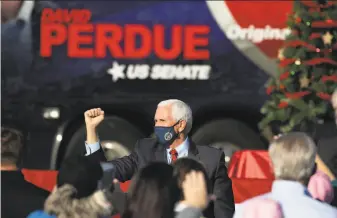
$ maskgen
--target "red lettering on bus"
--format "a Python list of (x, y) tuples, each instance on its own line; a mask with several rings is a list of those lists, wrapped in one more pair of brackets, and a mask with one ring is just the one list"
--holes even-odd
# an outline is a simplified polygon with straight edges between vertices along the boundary
[[(173, 25), (171, 29), (171, 38), (170, 43), (166, 43), (168, 39), (165, 38), (165, 27), (162, 25), (154, 25), (153, 30), (145, 25), (135, 24), (129, 24), (122, 27), (115, 24), (69, 24), (67, 27), (62, 24), (45, 24), (41, 23), (41, 49), (40, 54), (44, 57), (50, 57), (53, 46), (59, 46), (67, 41), (68, 47), (68, 56), (75, 58), (105, 58), (108, 51), (114, 58), (125, 59), (134, 59), (147, 57), (152, 53), (164, 60), (172, 60), (181, 56), (187, 60), (196, 60), (209, 59), (210, 54), (207, 48), (209, 42), (208, 37), (210, 30), (209, 26), (199, 25), (189, 25), (185, 26), (177, 25)], [(85, 49), (82, 45), (86, 45)], [(168, 49), (166, 44), (169, 44)]]
[(70, 25), (68, 29), (68, 56), (71, 57), (76, 58), (74, 57), (80, 58), (93, 57), (94, 55), (94, 49), (92, 48), (81, 48), (81, 45), (92, 45), (93, 41), (93, 37), (90, 35), (84, 33), (93, 33), (93, 25), (91, 24), (78, 24), (76, 25)]
[(168, 59), (168, 60), (177, 58), (181, 53), (182, 51), (182, 26), (178, 25), (173, 25), (172, 28), (171, 39), (172, 39), (170, 44), (171, 48), (169, 49), (165, 48), (165, 41), (168, 39), (165, 39), (165, 27), (162, 25), (158, 25), (154, 27), (154, 51), (157, 56), (162, 59)]
[(121, 58), (124, 56), (122, 48), (120, 46), (123, 36), (122, 27), (118, 25), (112, 24), (97, 24), (96, 27), (96, 37), (95, 56), (98, 58), (102, 58), (106, 57), (107, 48), (111, 53), (111, 55), (116, 58)]
[(89, 10), (85, 9), (56, 9), (46, 8), (42, 10), (41, 19), (41, 23), (75, 23), (79, 24), (79, 23), (83, 24), (89, 22), (91, 18), (91, 13)]
[(67, 36), (67, 29), (64, 25), (56, 24), (44, 24), (46, 25), (41, 24), (41, 37), (40, 44), (41, 42), (40, 55), (43, 57), (50, 57), (52, 54), (52, 50), (53, 46), (63, 45), (62, 44), (66, 42)]
[(185, 35), (184, 46), (185, 56), (184, 54), (185, 59), (189, 59), (193, 60), (198, 59), (209, 59), (210, 55), (209, 50), (205, 49), (200, 49), (200, 47), (204, 47), (208, 45), (209, 44), (208, 37), (200, 37), (209, 34), (210, 30), (209, 26), (203, 26), (199, 25), (201, 26), (187, 26), (186, 25), (184, 37)]
[[(133, 24), (129, 24), (125, 26), (124, 41), (124, 52), (125, 50), (124, 58), (132, 59), (135, 58), (141, 58), (149, 56), (151, 52), (151, 44), (153, 40), (151, 31), (145, 26), (143, 25)], [(136, 41), (137, 41), (136, 37), (139, 36), (140, 42), (140, 47), (137, 48)]]

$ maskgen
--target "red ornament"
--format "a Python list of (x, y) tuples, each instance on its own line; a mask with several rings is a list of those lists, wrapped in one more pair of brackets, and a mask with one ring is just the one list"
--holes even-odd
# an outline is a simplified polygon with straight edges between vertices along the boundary
[(298, 99), (303, 97), (311, 93), (308, 91), (303, 91), (301, 92), (289, 93), (285, 93), (286, 97), (292, 99)]
[(311, 50), (314, 50), (316, 47), (304, 41), (298, 40), (292, 40), (294, 41), (287, 42), (285, 45), (285, 46), (294, 47), (302, 46), (307, 48)]
[(300, 23), (301, 22), (301, 18), (300, 17), (296, 17), (295, 21), (296, 23)]
[(284, 101), (282, 101), (278, 104), (278, 108), (282, 108), (280, 109), (288, 107), (288, 102)]
[(279, 62), (279, 67), (283, 68), (284, 67), (290, 64), (292, 64), (298, 59), (292, 58), (286, 58), (288, 59), (284, 59)]
[(337, 26), (337, 21), (331, 20), (326, 20), (324, 21), (314, 21), (311, 23), (311, 27), (316, 28), (336, 28)]
[(323, 83), (324, 82), (330, 81), (337, 82), (337, 75), (333, 75), (329, 76), (327, 75), (323, 75), (321, 79)]
[(332, 52), (332, 50), (330, 49), (324, 49), (323, 52), (325, 56), (330, 55), (328, 54)]
[(316, 48), (316, 52), (320, 52), (320, 49), (318, 48)]
[(329, 58), (314, 58), (312, 59), (307, 61), (306, 60), (304, 64), (309, 65), (309, 66), (321, 64), (325, 63), (329, 63), (329, 64), (337, 66), (337, 62)]
[(310, 8), (309, 11), (309, 12), (313, 13), (311, 12), (320, 12), (320, 9), (316, 8)]
[(320, 92), (316, 94), (317, 96), (324, 100), (330, 101), (331, 99), (331, 95), (328, 94), (323, 92)]
[(321, 38), (321, 34), (319, 33), (312, 33), (309, 37), (309, 39), (313, 40), (311, 39)]
[(317, 2), (310, 1), (304, 0), (300, 0), (301, 3), (310, 8), (328, 8), (334, 5), (334, 4), (333, 0), (332, 2), (329, 1), (324, 4), (324, 5), (322, 4), (318, 5)]
[(280, 80), (284, 80), (288, 78), (289, 78), (290, 74), (290, 72), (285, 72), (280, 75)]

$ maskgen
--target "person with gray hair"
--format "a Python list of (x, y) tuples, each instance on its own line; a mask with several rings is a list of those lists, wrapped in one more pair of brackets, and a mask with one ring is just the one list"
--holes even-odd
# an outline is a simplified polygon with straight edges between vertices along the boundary
[[(211, 185), (210, 190), (215, 195), (217, 200), (211, 203), (204, 213), (205, 217), (211, 218), (213, 217), (220, 218), (232, 218), (234, 211), (234, 200), (231, 181), (227, 174), (227, 170), (224, 161), (224, 153), (218, 149), (207, 146), (199, 146), (189, 139), (188, 135), (192, 128), (192, 110), (185, 102), (175, 99), (171, 99), (159, 102), (154, 118), (154, 130), (155, 138), (147, 138), (138, 140), (135, 146), (135, 149), (130, 155), (110, 161), (116, 169), (115, 176), (119, 181), (124, 182), (131, 179), (134, 174), (149, 163), (154, 161), (165, 162), (170, 164), (175, 162), (178, 158), (187, 157), (197, 160), (203, 163), (210, 180)], [(86, 111), (84, 114), (87, 133), (87, 139), (85, 143), (85, 153), (88, 158), (97, 161), (106, 159), (100, 145), (96, 130), (97, 126), (104, 120), (104, 112), (100, 107)]]
[(269, 148), (269, 153), (275, 176), (275, 180), (272, 185), (272, 189), (270, 193), (264, 194), (248, 200), (239, 205), (236, 209), (234, 218), (241, 218), (248, 206), (257, 202), (261, 199), (268, 199), (272, 200), (281, 206), (284, 218), (296, 218), (300, 217), (321, 218), (337, 218), (337, 209), (323, 202), (318, 201), (311, 196), (307, 189), (307, 186), (311, 176), (315, 173), (316, 169), (315, 158), (317, 153), (315, 143), (306, 133), (294, 132), (281, 136), (272, 142)]
[(295, 132), (281, 137), (272, 142), (269, 148), (269, 155), (271, 159), (276, 179), (283, 180), (297, 181), (303, 183), (301, 184), (307, 185), (311, 176), (312, 176), (316, 169), (315, 159), (316, 155), (316, 146), (312, 139), (304, 133), (299, 132)]

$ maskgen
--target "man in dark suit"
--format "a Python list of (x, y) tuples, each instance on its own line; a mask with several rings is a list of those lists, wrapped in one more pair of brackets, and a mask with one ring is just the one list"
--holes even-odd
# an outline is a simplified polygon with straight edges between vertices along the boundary
[[(321, 170), (329, 176), (331, 180), (335, 183), (337, 182), (337, 135), (335, 134), (336, 135), (331, 135), (331, 137), (323, 138), (318, 141), (317, 150), (317, 152), (319, 156), (318, 169)], [(337, 89), (332, 93), (331, 103), (334, 110), (335, 116), (335, 123), (337, 126)], [(337, 207), (337, 197), (336, 197), (335, 197), (331, 203), (331, 205)], [(334, 186), (334, 190), (335, 196), (336, 196), (337, 196), (337, 186)]]
[(1, 181), (2, 185), (1, 196), (1, 217), (12, 218), (25, 218), (30, 213), (38, 209), (42, 209), (45, 201), (49, 194), (49, 192), (39, 188), (25, 180), (24, 176), (18, 168), (17, 165), (22, 149), (22, 134), (16, 130), (8, 128), (1, 128)]
[[(211, 182), (211, 190), (217, 198), (206, 210), (204, 215), (209, 218), (232, 218), (235, 208), (231, 181), (227, 174), (227, 171), (224, 160), (224, 153), (217, 149), (207, 146), (202, 146), (196, 145), (187, 137), (192, 127), (192, 112), (189, 106), (185, 103), (179, 100), (167, 100), (158, 104), (154, 120), (155, 124), (154, 131), (156, 138), (147, 138), (139, 140), (135, 146), (135, 150), (128, 156), (110, 161), (116, 167), (116, 179), (122, 182), (130, 180), (136, 172), (150, 162), (155, 161), (161, 161), (171, 163), (181, 157), (187, 157), (195, 159), (203, 163)], [(89, 110), (84, 113), (87, 132), (87, 140), (85, 144), (86, 154), (91, 160), (98, 160), (105, 157), (100, 147), (99, 141), (96, 131), (96, 127), (104, 120), (104, 111), (99, 108)]]
[[(336, 131), (329, 136), (331, 137), (321, 138), (318, 142), (318, 154), (322, 160), (326, 165), (326, 166), (330, 172), (324, 172), (333, 180), (337, 178), (337, 138)], [(337, 126), (337, 89), (332, 93), (331, 103), (334, 110), (335, 116), (335, 123)], [(336, 130), (336, 126), (332, 127), (329, 128), (334, 129)]]
[[(1, 68), (9, 82), (14, 83), (13, 78), (20, 76), (25, 76), (29, 79), (37, 61), (39, 58), (41, 28), (40, 25), (41, 15), (44, 8), (49, 8), (56, 9), (57, 5), (50, 1), (17, 0), (13, 0), (11, 1), (2, 1), (1, 8), (1, 44), (2, 42), (1, 57), (2, 64)], [(12, 84), (9, 89), (13, 89), (7, 91), (11, 92), (14, 89)]]

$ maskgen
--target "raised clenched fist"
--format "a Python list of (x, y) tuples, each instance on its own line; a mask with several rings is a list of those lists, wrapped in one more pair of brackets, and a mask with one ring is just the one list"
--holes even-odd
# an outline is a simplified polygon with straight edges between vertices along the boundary
[(99, 108), (95, 108), (93, 109), (87, 110), (84, 114), (86, 126), (92, 128), (96, 128), (104, 119), (104, 111)]

